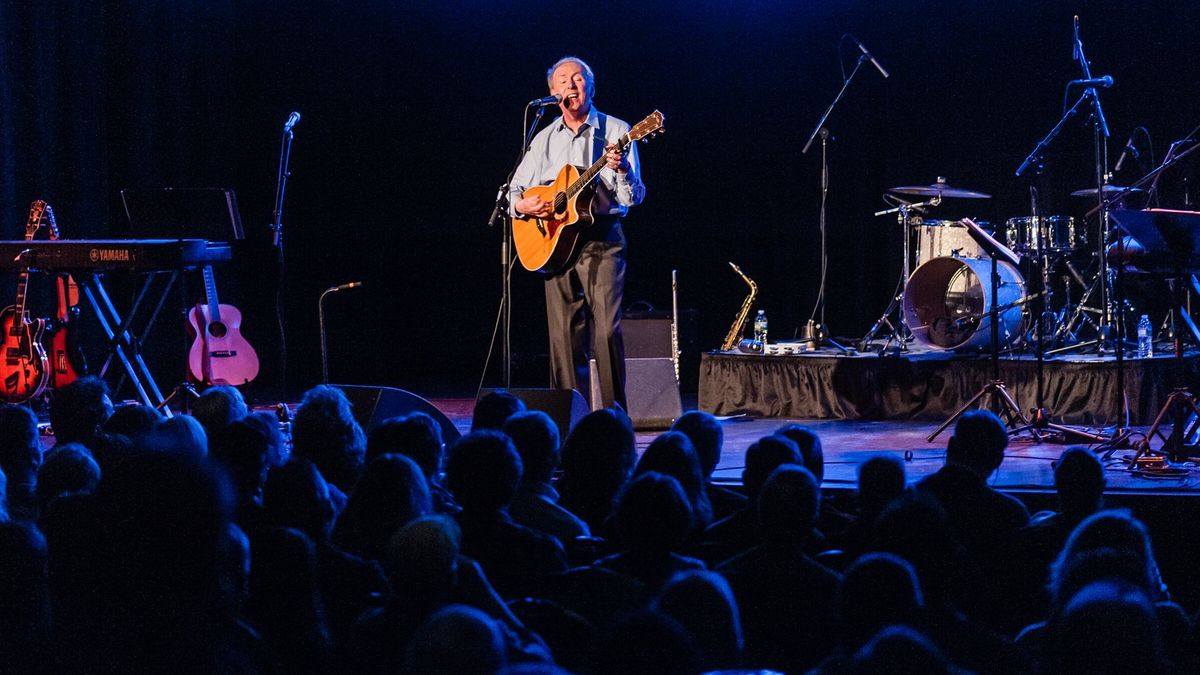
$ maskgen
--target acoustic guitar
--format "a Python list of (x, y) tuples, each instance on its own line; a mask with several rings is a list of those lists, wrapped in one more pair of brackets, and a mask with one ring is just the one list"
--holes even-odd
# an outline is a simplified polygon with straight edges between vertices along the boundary
[(193, 307), (188, 313), (189, 331), (195, 338), (189, 352), (189, 372), (194, 380), (209, 385), (221, 384), (242, 385), (254, 379), (259, 371), (259, 360), (255, 351), (240, 333), (241, 313), (235, 306), (219, 303), (214, 276), (211, 266), (205, 266), (203, 272), (206, 301)]
[[(57, 306), (51, 331), (49, 356), (51, 367), (50, 387), (57, 390), (77, 380), (81, 375), (86, 373), (86, 362), (79, 344), (79, 333), (77, 327), (79, 289), (73, 277), (67, 273), (57, 273), (55, 278)], [(52, 205), (45, 204), (45, 216), (49, 240), (57, 241), (60, 237)]]
[[(519, 259), (526, 270), (554, 274), (567, 268), (574, 261), (582, 242), (582, 234), (594, 221), (591, 206), (594, 195), (593, 181), (607, 162), (603, 156), (585, 170), (569, 164), (562, 167), (550, 185), (530, 187), (523, 192), (523, 197), (536, 196), (554, 205), (554, 216), (548, 219), (520, 215), (513, 218), (513, 238)], [(656, 110), (619, 139), (616, 145), (622, 151), (634, 142), (648, 137), (661, 130), (664, 120), (663, 114)]]
[[(26, 294), (29, 277), (29, 265), (24, 265), (21, 270), (17, 286), (15, 303), (0, 312), (0, 328), (3, 332), (3, 357), (0, 361), (0, 398), (10, 403), (22, 403), (41, 394), (50, 382), (50, 369), (47, 355), (41, 341), (45, 331), (46, 323), (44, 319), (30, 320), (26, 308)], [(31, 241), (41, 225), (46, 209), (46, 202), (38, 199), (31, 204), (24, 240)]]

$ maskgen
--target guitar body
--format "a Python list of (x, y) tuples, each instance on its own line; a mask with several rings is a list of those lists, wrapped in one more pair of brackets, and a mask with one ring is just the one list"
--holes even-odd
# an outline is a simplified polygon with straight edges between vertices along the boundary
[(594, 190), (588, 187), (568, 196), (568, 187), (579, 179), (580, 171), (575, 166), (566, 165), (560, 171), (551, 185), (531, 187), (523, 193), (523, 197), (537, 196), (555, 205), (556, 209), (553, 219), (541, 219), (529, 217), (514, 217), (513, 222), (513, 237), (518, 256), (526, 270), (556, 274), (570, 267), (578, 253), (584, 231), (593, 221), (591, 206)]
[(189, 372), (196, 381), (210, 385), (217, 384), (242, 385), (254, 379), (259, 371), (259, 360), (255, 351), (240, 333), (241, 313), (235, 306), (224, 304), (218, 304), (218, 320), (212, 320), (211, 305), (198, 303), (188, 314), (189, 327), (195, 339), (189, 351)]
[(21, 403), (39, 395), (46, 389), (50, 380), (50, 370), (48, 358), (41, 342), (45, 329), (45, 320), (29, 321), (19, 314), (14, 306), (9, 306), (0, 315), (0, 330), (3, 330), (4, 339), (0, 361), (0, 398), (9, 403)]
[(55, 389), (61, 388), (79, 379), (82, 373), (86, 373), (86, 367), (82, 352), (79, 346), (78, 333), (68, 322), (59, 324), (51, 336), (50, 362), (51, 366), (51, 387)]

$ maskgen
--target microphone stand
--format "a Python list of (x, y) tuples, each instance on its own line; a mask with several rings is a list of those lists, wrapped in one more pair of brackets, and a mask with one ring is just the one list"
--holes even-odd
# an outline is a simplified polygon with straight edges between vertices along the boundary
[[(819, 217), (819, 224), (821, 235), (821, 259), (818, 297), (811, 316), (820, 318), (821, 328), (814, 331), (808, 338), (812, 340), (812, 348), (815, 349), (826, 344), (833, 346), (844, 354), (850, 354), (853, 350), (829, 338), (824, 327), (826, 277), (827, 273), (826, 208), (829, 180), (827, 145), (830, 135), (825, 125), (833, 110), (843, 97), (853, 79), (864, 63), (869, 60), (869, 56), (864, 52), (858, 58), (849, 76), (845, 78), (841, 87), (833, 100), (824, 112), (803, 147), (802, 154), (806, 154), (817, 136), (821, 135), (822, 163), (820, 185), (821, 195)], [(813, 318), (809, 319), (810, 326)]]
[[(535, 117), (525, 133), (517, 159), (508, 175), (504, 184), (499, 187), (494, 206), (488, 221), (488, 227), (494, 227), (498, 221), (502, 224), (501, 260), (502, 270), (501, 296), (498, 319), (501, 325), (501, 354), (504, 388), (510, 388), (512, 363), (511, 348), (511, 327), (512, 311), (511, 288), (512, 253), (512, 222), (509, 214), (510, 196), (510, 186), (516, 172), (528, 151), (534, 134), (544, 114), (545, 107), (540, 105), (536, 107)], [(489, 359), (495, 344), (495, 337), (489, 347)], [(487, 365), (485, 361), (483, 377), (486, 377)], [(530, 106), (526, 105), (526, 116)]]
[[(279, 387), (281, 395), (285, 394), (287, 389), (287, 357), (284, 303), (286, 284), (285, 273), (286, 269), (282, 227), (282, 212), (287, 180), (290, 175), (290, 156), (293, 139), (293, 127), (295, 123), (289, 118), (283, 129), (273, 212), (273, 221), (270, 227), (272, 234), (272, 244), (277, 253), (276, 315), (280, 340), (279, 344), (280, 362)], [(298, 122), (299, 115), (292, 113)]]
[(327, 338), (325, 316), (325, 299), (329, 294), (362, 286), (362, 282), (353, 282), (328, 288), (319, 296), (318, 305), (320, 339), (322, 372), (322, 384), (329, 384), (328, 369)]

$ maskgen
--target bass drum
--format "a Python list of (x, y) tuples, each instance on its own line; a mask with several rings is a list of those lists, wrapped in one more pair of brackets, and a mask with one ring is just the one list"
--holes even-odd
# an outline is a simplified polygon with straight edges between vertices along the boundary
[[(940, 256), (920, 265), (909, 278), (903, 297), (904, 321), (918, 341), (931, 347), (950, 350), (985, 350), (991, 347), (991, 328), (989, 320), (992, 299), (991, 260)], [(1000, 346), (1021, 335), (1024, 329), (1024, 302), (1026, 298), (1026, 285), (1018, 268), (1007, 262), (1000, 261), (997, 268), (1001, 281), (997, 290)]]

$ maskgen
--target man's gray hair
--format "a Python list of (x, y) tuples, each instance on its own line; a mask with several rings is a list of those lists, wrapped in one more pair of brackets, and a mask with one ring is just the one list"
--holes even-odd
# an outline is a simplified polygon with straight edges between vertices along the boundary
[(548, 87), (553, 87), (552, 79), (553, 73), (557, 68), (565, 63), (573, 62), (580, 66), (587, 80), (587, 92), (589, 97), (594, 97), (595, 93), (595, 79), (593, 70), (588, 64), (578, 57), (574, 56), (564, 56), (554, 63), (548, 70), (546, 76)]

